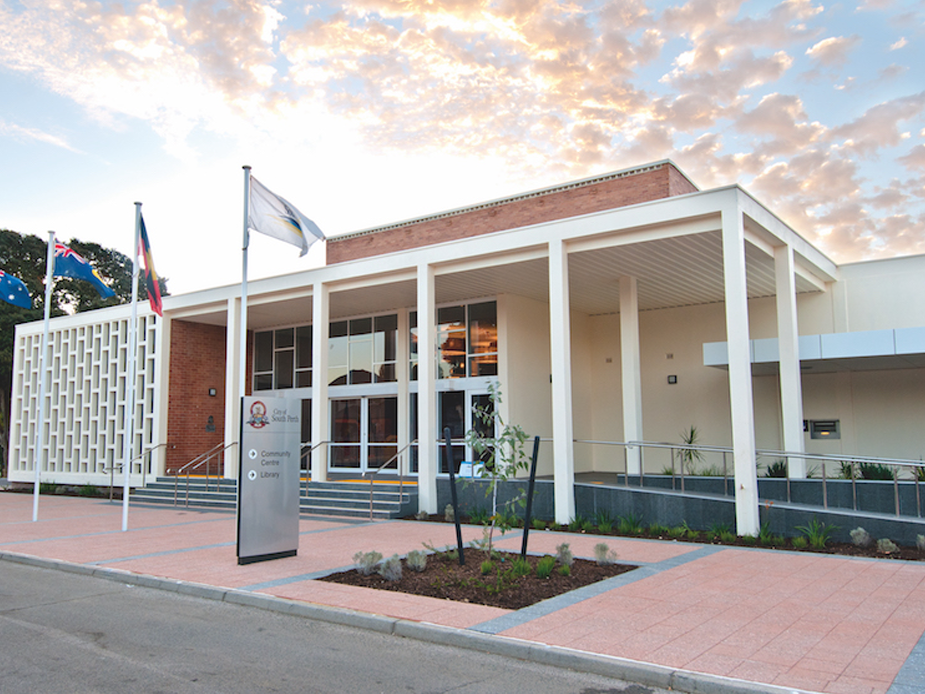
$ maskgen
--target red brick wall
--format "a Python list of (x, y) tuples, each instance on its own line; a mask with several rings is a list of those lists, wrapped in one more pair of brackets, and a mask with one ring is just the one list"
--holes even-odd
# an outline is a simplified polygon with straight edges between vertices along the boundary
[(443, 218), (422, 221), (355, 237), (329, 239), (327, 246), (327, 263), (331, 264), (505, 230), (563, 218), (631, 205), (695, 191), (695, 187), (674, 167), (666, 163), (655, 169), (624, 177), (599, 182), (474, 210)]
[[(170, 366), (167, 433), (167, 471), (180, 467), (224, 440), (225, 363), (226, 349), (226, 327), (175, 320), (171, 322)], [(210, 467), (210, 475), (221, 471), (221, 462), (219, 458)], [(209, 416), (213, 417), (215, 432), (206, 431)], [(208, 396), (209, 388), (215, 388), (216, 396)]]

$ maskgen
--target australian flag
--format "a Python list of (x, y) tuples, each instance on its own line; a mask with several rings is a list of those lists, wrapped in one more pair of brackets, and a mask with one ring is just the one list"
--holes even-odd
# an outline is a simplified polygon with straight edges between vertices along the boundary
[(23, 281), (0, 270), (0, 299), (16, 306), (28, 309), (32, 309), (32, 302), (31, 297), (27, 288)]
[(91, 283), (103, 299), (115, 296), (115, 292), (105, 284), (101, 277), (86, 259), (65, 245), (55, 241), (54, 276), (68, 277), (85, 281)]

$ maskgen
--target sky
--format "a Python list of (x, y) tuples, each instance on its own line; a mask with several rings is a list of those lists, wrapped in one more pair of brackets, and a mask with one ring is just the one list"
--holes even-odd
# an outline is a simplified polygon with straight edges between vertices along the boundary
[[(542, 0), (347, 0), (309, 3), (284, 0), (157, 0), (150, 1), (0, 0), (0, 228), (95, 242), (131, 253), (136, 200), (141, 203), (157, 267), (172, 295), (240, 282), (244, 166), (333, 236), (665, 159), (672, 159), (702, 190), (738, 183), (838, 263), (925, 252), (925, 3), (921, 0), (870, 0), (861, 3), (783, 2), (724, 0), (549, 2)], [(323, 265), (323, 243), (300, 259), (298, 248), (254, 234), (249, 257), (250, 280)]]

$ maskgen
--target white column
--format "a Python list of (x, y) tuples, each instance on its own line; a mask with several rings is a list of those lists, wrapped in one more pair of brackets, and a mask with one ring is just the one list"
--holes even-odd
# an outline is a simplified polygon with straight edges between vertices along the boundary
[[(804, 452), (804, 441), (801, 378), (799, 355), (799, 343), (793, 249), (790, 245), (775, 248), (776, 299), (777, 311), (779, 355), (779, 369), (783, 438), (783, 450), (790, 452)], [(789, 476), (803, 479), (806, 475), (806, 461), (802, 458), (789, 458)]]
[(752, 382), (749, 334), (744, 231), (742, 214), (736, 201), (727, 205), (722, 212), (722, 233), (725, 294), (726, 327), (729, 362), (729, 382), (735, 482), (736, 530), (738, 535), (758, 535), (759, 525)]
[(552, 388), (553, 450), (554, 460), (554, 501), (556, 522), (562, 524), (568, 523), (575, 516), (573, 431), (571, 385), (570, 320), (568, 269), (568, 254), (563, 241), (551, 241), (549, 245), (549, 287)]
[(316, 482), (323, 482), (327, 480), (328, 445), (321, 443), (330, 440), (330, 407), (328, 399), (328, 351), (330, 314), (329, 287), (322, 282), (317, 282), (313, 285), (312, 332), (313, 347), (312, 376), (312, 404), (311, 441), (314, 448), (310, 457), (311, 481)]
[[(397, 409), (397, 444), (399, 452), (410, 444), (410, 366), (409, 313), (401, 309), (398, 313), (397, 328), (396, 357)], [(408, 474), (410, 470), (410, 449), (399, 455), (398, 466), (399, 473), (403, 475)]]
[(152, 435), (154, 444), (168, 444), (157, 449), (151, 454), (151, 467), (149, 478), (165, 476), (169, 443), (168, 436), (168, 414), (170, 379), (170, 337), (172, 321), (169, 316), (158, 317), (155, 330), (156, 337), (155, 350), (155, 381), (153, 409)]
[[(643, 441), (641, 374), (637, 282), (635, 277), (621, 276), (619, 282), (620, 308), (622, 402), (623, 416), (623, 441)], [(641, 474), (641, 448), (628, 448), (626, 454), (628, 474)]]
[(436, 476), (438, 468), (437, 451), (436, 370), (436, 346), (435, 275), (433, 267), (422, 263), (417, 270), (418, 357), (418, 419), (419, 456), (418, 475), (419, 510), (436, 514), (438, 503), (437, 499)]
[(242, 395), (240, 380), (240, 359), (247, 357), (240, 355), (241, 305), (239, 298), (228, 299), (226, 313), (226, 352), (225, 416), (224, 439), (225, 449), (223, 459), (223, 477), (230, 479), (237, 479), (239, 454), (238, 447), (230, 444), (238, 442), (240, 431), (240, 403)]

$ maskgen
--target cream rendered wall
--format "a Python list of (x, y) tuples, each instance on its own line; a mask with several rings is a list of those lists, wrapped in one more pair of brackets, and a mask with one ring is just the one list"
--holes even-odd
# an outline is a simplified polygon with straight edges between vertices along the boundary
[[(592, 361), (592, 346), (595, 338), (593, 321), (589, 315), (572, 310), (571, 315), (572, 404), (573, 418), (573, 435), (576, 440), (589, 440), (594, 438), (593, 418), (595, 407), (593, 393), (598, 380), (598, 374)], [(574, 473), (594, 471), (593, 456), (588, 445), (579, 444), (574, 447)]]
[[(546, 439), (552, 436), (552, 409), (551, 405), (549, 308), (548, 304), (512, 294), (498, 296), (499, 330), (503, 331), (499, 341), (505, 351), (506, 382), (517, 386), (503, 388), (502, 395), (508, 406), (510, 423), (520, 425), (531, 438), (537, 434)], [(549, 443), (541, 443), (538, 461), (538, 474), (550, 476), (553, 472), (552, 450)], [(528, 453), (532, 453), (532, 439), (528, 447)]]
[(890, 328), (925, 327), (925, 256), (907, 257), (851, 264), (840, 266), (840, 275), (847, 308), (847, 331), (860, 331)]

